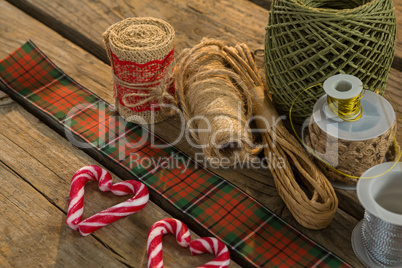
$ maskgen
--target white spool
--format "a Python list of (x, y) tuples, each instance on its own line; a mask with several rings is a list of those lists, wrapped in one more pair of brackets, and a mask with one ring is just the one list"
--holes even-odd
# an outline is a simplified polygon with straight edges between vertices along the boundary
[(328, 134), (339, 139), (354, 141), (367, 140), (380, 136), (391, 128), (395, 120), (395, 113), (391, 105), (386, 99), (375, 93), (370, 91), (365, 91), (363, 96), (360, 101), (363, 108), (363, 114), (361, 118), (355, 121), (344, 121), (331, 111), (329, 109), (327, 103), (327, 94), (336, 99), (349, 99), (358, 96), (361, 92), (363, 88), (362, 82), (355, 76), (343, 74), (339, 74), (329, 78), (325, 81), (323, 86), (326, 94), (319, 99), (316, 103), (313, 110), (313, 116), (314, 120), (320, 128)]
[(331, 77), (326, 80), (323, 85), (324, 91), (329, 95), (334, 98), (339, 99), (350, 99), (357, 96), (362, 92), (363, 88), (363, 84), (361, 80), (354, 76), (345, 74), (339, 74)]
[[(396, 163), (392, 162), (388, 162), (377, 165), (371, 168), (364, 173), (361, 177), (372, 177), (377, 176), (387, 171), (384, 175), (370, 179), (359, 179), (357, 186), (357, 194), (360, 201), (366, 211), (385, 222), (397, 226), (402, 226), (402, 163), (397, 161), (396, 165), (389, 171), (388, 170)], [(367, 250), (363, 245), (362, 230), (362, 220), (354, 229), (352, 237), (352, 244), (355, 252), (359, 259), (368, 267), (385, 267), (369, 257)], [(390, 267), (402, 267), (402, 260), (401, 263), (395, 266), (387, 266)], [(400, 246), (402, 249), (402, 242)]]

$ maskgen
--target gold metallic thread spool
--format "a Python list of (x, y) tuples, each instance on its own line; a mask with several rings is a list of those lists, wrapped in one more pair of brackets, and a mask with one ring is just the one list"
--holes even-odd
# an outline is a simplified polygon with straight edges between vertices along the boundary
[(327, 101), (329, 109), (333, 112), (336, 113), (338, 117), (345, 121), (355, 121), (361, 118), (363, 111), (362, 104), (361, 106), (360, 100), (364, 95), (364, 91), (362, 91), (359, 95), (349, 99), (338, 99), (334, 98), (329, 95), (327, 95)]

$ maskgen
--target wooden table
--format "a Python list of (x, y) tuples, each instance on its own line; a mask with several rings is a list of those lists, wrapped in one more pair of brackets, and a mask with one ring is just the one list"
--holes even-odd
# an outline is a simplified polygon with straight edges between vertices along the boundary
[[(135, 214), (98, 231), (94, 234), (84, 238), (73, 232), (64, 224), (66, 213), (70, 180), (75, 171), (85, 165), (98, 163), (75, 147), (13, 101), (0, 91), (0, 176), (2, 180), (0, 188), (0, 267), (146, 267), (146, 233), (154, 222), (169, 215), (153, 202), (149, 202), (142, 214)], [(269, 11), (247, 0), (155, 0), (151, 1), (131, 0), (94, 0), (90, 1), (58, 0), (51, 1), (41, 0), (0, 0), (0, 58), (3, 58), (30, 38), (64, 71), (108, 102), (112, 102), (110, 69), (102, 41), (102, 33), (112, 24), (125, 18), (135, 16), (151, 16), (161, 18), (172, 24), (176, 32), (175, 48), (177, 52), (196, 44), (205, 36), (225, 39), (234, 43), (245, 42), (253, 49), (262, 49)], [(350, 237), (354, 227), (363, 216), (363, 211), (353, 191), (338, 190), (339, 208), (331, 225), (324, 230), (316, 231), (305, 229), (296, 222), (278, 195), (268, 170), (260, 169), (214, 169), (215, 172), (244, 190), (286, 221), (308, 236), (356, 267), (362, 266), (354, 254), (350, 242)], [(211, 259), (212, 255), (204, 255), (194, 258), (176, 244), (173, 237), (166, 237), (164, 241), (164, 258), (166, 267), (195, 267)], [(402, 61), (402, 36), (398, 34), (396, 48), (396, 57), (390, 74), (386, 97), (398, 109), (401, 103)], [(86, 189), (87, 200), (100, 200), (85, 203), (86, 211), (84, 217), (125, 199), (112, 196), (100, 199), (101, 193), (91, 183)], [(170, 119), (155, 126), (155, 132), (168, 142), (178, 135), (178, 120)], [(183, 140), (177, 145), (182, 151), (191, 156), (198, 152)], [(402, 1), (395, 0), (398, 28), (402, 22)], [(398, 110), (397, 117), (401, 128), (401, 114)], [(269, 7), (269, 2), (260, 1), (265, 8)], [(117, 176), (113, 175), (115, 181), (120, 181)], [(240, 267), (232, 262), (231, 267)], [(399, 130), (398, 141), (402, 140)]]

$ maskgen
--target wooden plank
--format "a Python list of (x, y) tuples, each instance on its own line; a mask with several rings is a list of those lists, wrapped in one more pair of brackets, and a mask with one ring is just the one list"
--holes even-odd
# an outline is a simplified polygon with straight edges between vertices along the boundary
[(112, 24), (128, 17), (137, 16), (149, 16), (161, 18), (169, 22), (176, 29), (175, 47), (179, 51), (186, 47), (192, 46), (200, 41), (204, 37), (212, 37), (235, 41), (240, 36), (242, 41), (246, 42), (254, 49), (263, 47), (264, 29), (268, 21), (268, 11), (253, 5), (251, 9), (247, 0), (235, 2), (231, 0), (213, 0), (199, 1), (195, 0), (187, 1), (183, 0), (167, 1), (143, 1), (139, 0), (127, 1), (119, 0), (113, 3), (107, 0), (93, 1), (29, 1), (11, 0), (10, 3), (17, 6), (26, 12), (93, 54), (104, 62), (108, 62), (102, 39), (102, 33)]
[[(351, 245), (349, 239), (353, 226), (357, 225), (357, 220), (341, 210), (336, 214), (334, 219), (330, 226), (319, 233), (316, 231), (304, 228), (298, 225), (287, 209), (283, 209), (278, 215), (289, 222), (294, 226), (299, 226), (298, 229), (308, 236), (312, 238), (323, 245), (326, 240), (330, 237), (332, 242), (331, 244), (325, 244), (325, 247), (334, 253), (339, 255), (351, 264), (354, 265), (358, 264), (359, 262), (354, 255), (344, 254), (352, 251)], [(121, 177), (126, 178), (131, 177), (129, 173), (124, 169), (117, 165), (115, 165), (109, 161), (105, 161), (104, 164), (110, 164), (110, 168), (115, 170), (119, 173)], [(103, 156), (97, 152), (99, 150), (84, 150), (92, 156), (101, 161)], [(243, 267), (249, 267), (251, 265), (236, 255), (232, 255), (233, 259), (239, 262)], [(156, 198), (155, 200), (160, 207), (169, 209), (168, 205), (160, 198)], [(190, 225), (197, 233), (207, 235), (206, 230), (200, 229), (200, 227), (195, 225)], [(32, 110), (42, 121), (46, 118), (36, 110)], [(52, 125), (52, 120), (46, 120), (46, 122), (54, 127), (63, 136), (63, 132), (58, 129), (56, 125)], [(176, 213), (174, 215), (184, 221), (186, 215)], [(12, 137), (21, 131), (18, 131), (9, 135)], [(28, 143), (26, 149), (30, 149), (31, 145)], [(32, 131), (30, 127), (26, 132)], [(34, 138), (31, 142), (35, 142)], [(175, 213), (175, 211), (170, 212)]]
[[(2, 145), (0, 149), (0, 161), (9, 168), (28, 184), (32, 191), (36, 191), (37, 195), (29, 193), (23, 195), (34, 203), (42, 201), (35, 196), (40, 195), (50, 205), (62, 214), (58, 219), (62, 231), (59, 240), (71, 241), (75, 244), (84, 243), (77, 247), (78, 253), (71, 252), (73, 246), (58, 246), (56, 242), (44, 236), (41, 238), (46, 245), (55, 243), (58, 250), (56, 256), (51, 261), (56, 262), (60, 267), (71, 266), (79, 267), (85, 264), (112, 267), (123, 266), (146, 267), (146, 235), (152, 224), (158, 220), (171, 216), (165, 212), (155, 204), (151, 202), (140, 212), (104, 228), (87, 238), (82, 238), (64, 224), (68, 198), (69, 184), (72, 176), (77, 169), (88, 164), (99, 164), (84, 153), (73, 146), (26, 111), (20, 106), (16, 104), (0, 108), (0, 141)], [(64, 68), (77, 75), (83, 70), (92, 70), (88, 79), (83, 75), (81, 81), (99, 88), (99, 81), (107, 83), (107, 79), (100, 79), (102, 75), (109, 74), (108, 67), (98, 60), (9, 4), (1, 1), (0, 6), (6, 22), (0, 26), (1, 37), (0, 42), (5, 44), (0, 50), (1, 59), (25, 41), (26, 36), (36, 32), (35, 36), (43, 36), (37, 42), (40, 46), (50, 50), (59, 55), (57, 64), (65, 64)], [(180, 248), (174, 241), (173, 237), (167, 237), (164, 241), (165, 248), (164, 253), (166, 264), (175, 264), (179, 258), (183, 266), (196, 267), (210, 260), (213, 256), (207, 254), (195, 258), (191, 257), (188, 250)], [(103, 194), (96, 190), (96, 185), (90, 185), (87, 189), (87, 199), (98, 201), (85, 203), (86, 208), (84, 217), (125, 199)], [(21, 258), (36, 248), (29, 244), (25, 246), (20, 242), (20, 249), (14, 252), (16, 258)], [(0, 233), (5, 234), (11, 230), (13, 234), (18, 232), (11, 223), (7, 222), (1, 225), (6, 231)], [(104, 260), (98, 257), (103, 251), (92, 245), (96, 242), (109, 253), (103, 255), (112, 260)], [(8, 247), (13, 244), (13, 240), (8, 239), (0, 246), (0, 250), (9, 251)], [(0, 194), (8, 198), (10, 194), (7, 183), (3, 183), (6, 190), (0, 190)], [(1, 262), (6, 266), (16, 266), (7, 258), (2, 258), (0, 253)], [(37, 251), (37, 255), (46, 254), (46, 250), (39, 247)], [(12, 23), (16, 17), (21, 24)], [(30, 202), (23, 204), (30, 210)], [(57, 46), (50, 44), (48, 40), (52, 40)], [(10, 216), (14, 209), (8, 209)], [(239, 267), (234, 262), (231, 267)], [(84, 57), (86, 64), (81, 64)], [(16, 196), (19, 191), (12, 191)], [(194, 238), (199, 237), (192, 232)], [(76, 62), (81, 63), (78, 68)], [(79, 255), (80, 251), (85, 256)], [(102, 88), (98, 93), (102, 94)], [(114, 176), (115, 181), (119, 180)], [(60, 235), (58, 231), (54, 233)]]
[[(199, 1), (195, 0), (155, 1), (143, 1), (137, 0), (125, 1), (121, 0), (111, 3), (106, 0), (82, 3), (74, 0), (49, 2), (45, 0), (7, 0), (69, 39), (93, 54), (106, 63), (108, 58), (104, 52), (101, 34), (112, 24), (124, 18), (135, 16), (152, 16), (167, 20), (179, 32), (185, 33), (187, 37), (176, 36), (176, 47), (180, 50), (185, 47), (192, 46), (205, 36), (223, 38), (231, 40), (241, 40), (254, 49), (263, 47), (265, 30), (268, 20), (268, 10), (271, 6), (272, 0), (207, 0)], [(397, 26), (396, 47), (395, 59), (392, 66), (402, 72), (402, 1), (394, 1)]]
[[(25, 23), (27, 16), (21, 12), (14, 14), (6, 9), (1, 13), (5, 21), (10, 21), (9, 25), (5, 23), (0, 26), (1, 31), (10, 34), (0, 38), (2, 57), (4, 57), (24, 42), (30, 37), (59, 67), (79, 82), (94, 92), (109, 103), (113, 103), (111, 87), (111, 82), (110, 67), (103, 63), (96, 60), (88, 54), (82, 54), (70, 43), (66, 43), (53, 35), (48, 34), (45, 30), (37, 37), (29, 34), (36, 31), (40, 24), (36, 23)], [(230, 178), (232, 182), (265, 204), (271, 204), (270, 208), (276, 213), (281, 212), (285, 206), (276, 191), (273, 180), (266, 178), (271, 175), (265, 169), (216, 169), (215, 172), (226, 178)], [(180, 134), (180, 120), (176, 118), (155, 125), (155, 129), (150, 129), (162, 136), (166, 141), (174, 141)], [(181, 150), (190, 155), (200, 154), (201, 150), (196, 150), (183, 139), (177, 145)], [(10, 23), (16, 20), (24, 23), (22, 26)], [(183, 35), (183, 41), (188, 42)]]
[[(226, 0), (210, 0), (198, 1), (194, 0), (156, 1), (145, 2), (139, 0), (110, 2), (105, 0), (81, 3), (73, 0), (65, 1), (54, 1), (50, 2), (42, 0), (36, 1), (8, 0), (12, 3), (64, 35), (69, 39), (78, 44), (99, 58), (106, 62), (106, 54), (103, 47), (102, 34), (111, 24), (129, 16), (153, 16), (161, 18), (169, 22), (176, 29), (176, 50), (180, 52), (183, 48), (195, 45), (204, 36), (220, 38), (230, 41), (245, 42), (253, 49), (259, 49), (263, 48), (265, 29), (268, 19), (268, 11), (245, 0), (240, 1)], [(240, 188), (250, 190), (257, 199), (264, 203), (273, 202), (263, 193), (268, 193), (268, 196), (274, 195), (275, 191), (272, 179), (267, 180), (265, 172), (261, 172), (254, 170), (241, 171), (243, 176), (248, 176), (247, 180), (239, 179), (238, 172), (215, 170), (218, 174), (230, 179)], [(171, 119), (156, 125), (154, 131), (164, 139), (170, 142), (175, 140), (179, 135), (179, 124)], [(357, 201), (356, 195), (341, 191), (337, 191), (340, 198), (340, 208), (347, 210), (352, 205), (351, 214), (358, 219), (364, 213)], [(182, 140), (177, 146), (188, 154), (193, 155), (200, 152), (195, 150)], [(398, 25), (402, 24), (402, 16), (398, 16), (402, 11), (402, 3), (395, 3)], [(399, 84), (389, 83), (387, 90), (392, 95), (400, 89)], [(401, 72), (391, 69), (390, 80), (400, 81)], [(397, 54), (402, 52), (402, 41), (397, 41)], [(402, 140), (402, 134), (398, 134), (398, 141)], [(401, 103), (396, 101), (396, 108)], [(278, 207), (279, 212), (284, 207)], [(342, 201), (345, 196), (346, 202)], [(398, 40), (400, 35), (398, 31)]]
[(13, 102), (11, 98), (5, 93), (4, 92), (0, 92), (0, 106), (2, 106), (10, 104)]
[[(90, 70), (95, 70), (94, 76), (91, 75), (94, 73), (87, 73), (88, 76), (93, 76), (87, 80), (100, 81), (93, 88), (99, 88), (102, 82), (109, 83), (110, 68), (86, 52), (86, 58), (83, 51), (48, 29), (38, 22), (33, 20), (28, 16), (6, 2), (0, 2), (0, 5), (6, 16), (5, 21), (10, 22), (10, 25), (4, 24), (0, 27), (4, 27), (1, 31), (13, 33), (12, 42), (16, 43), (14, 48), (7, 51), (3, 50), (1, 57), (4, 57), (25, 41), (25, 37), (36, 31), (41, 33), (42, 38), (38, 39), (32, 39), (42, 48), (47, 48), (59, 57), (55, 58), (56, 64), (73, 76), (80, 73), (82, 67), (76, 68), (77, 62), (83, 65), (88, 63), (93, 64), (95, 68), (92, 69), (91, 66), (86, 66), (85, 69)], [(177, 217), (190, 219), (191, 221), (187, 221), (187, 225), (199, 234), (203, 236), (210, 236), (209, 232), (201, 227), (186, 215), (179, 214), (178, 210), (164, 200), (162, 196), (156, 194), (151, 192), (152, 200), (158, 204), (158, 206), (170, 212), (172, 217)], [(121, 169), (119, 173), (121, 177), (129, 177), (127, 170)], [(95, 93), (102, 97), (102, 93), (107, 92), (107, 88), (103, 87), (99, 93), (95, 89)], [(18, 18), (22, 23), (19, 25), (13, 24), (14, 18)], [(101, 157), (105, 157), (97, 150), (92, 150)], [(111, 92), (108, 92), (110, 95), (104, 99), (111, 101)], [(83, 78), (80, 82), (86, 86), (88, 86)], [(64, 134), (64, 129), (60, 128), (60, 134)], [(5, 36), (5, 40), (11, 39), (10, 36)], [(54, 40), (54, 43), (49, 43), (49, 40)], [(84, 64), (81, 59), (85, 58)], [(50, 54), (46, 49), (45, 53)], [(103, 67), (102, 71), (98, 67)], [(46, 118), (51, 122), (51, 118)], [(57, 43), (57, 46), (52, 45)], [(244, 262), (246, 260), (240, 259)]]
[[(170, 21), (169, 18), (175, 21), (175, 26), (179, 42), (175, 45), (183, 47), (189, 45), (193, 45), (201, 39), (202, 35), (208, 33), (210, 27), (213, 34), (208, 36), (223, 37), (227, 39), (235, 38), (239, 41), (248, 41), (255, 48), (262, 47), (261, 34), (243, 34), (250, 26), (258, 28), (262, 23), (257, 18), (261, 17), (254, 7), (249, 8), (243, 5), (234, 5), (244, 11), (246, 15), (240, 18), (245, 24), (245, 30), (238, 30), (231, 26), (228, 22), (221, 18), (209, 17), (210, 11), (207, 6), (200, 6), (200, 2), (190, 1), (186, 5), (178, 3), (162, 3), (157, 8), (153, 4), (147, 5), (137, 2), (114, 7), (108, 2), (91, 3), (90, 9), (85, 10), (86, 14), (83, 18), (74, 17), (76, 13), (67, 15), (75, 21), (89, 20), (87, 25), (91, 25), (91, 35), (97, 32), (98, 38), (106, 28), (99, 30), (99, 25), (114, 17), (116, 21), (131, 14), (135, 11), (142, 15), (154, 15)], [(260, 169), (240, 170), (227, 169), (223, 170), (213, 170), (233, 182), (289, 222), (293, 220), (277, 194), (267, 170)], [(326, 237), (333, 233), (341, 232), (346, 234), (351, 232), (357, 220), (339, 213), (329, 228), (319, 233), (307, 230), (303, 230), (306, 234), (347, 260), (358, 263), (351, 252), (349, 240), (344, 235), (334, 236), (340, 241), (335, 244), (328, 245)], [(172, 119), (156, 126), (155, 131), (166, 140), (174, 140), (179, 134), (179, 121)], [(40, 38), (33, 40), (59, 65), (74, 78), (76, 74), (63, 66), (75, 65), (78, 61), (62, 62), (66, 59), (51, 57), (55, 49), (48, 44)], [(234, 4), (229, 1), (215, 1), (211, 9), (230, 10)], [(62, 13), (75, 5), (68, 3), (65, 7), (63, 3), (58, 3), (59, 8), (55, 15), (62, 17), (67, 14)], [(179, 148), (188, 154), (194, 155), (194, 149), (184, 141), (180, 141)], [(346, 208), (351, 205), (361, 214), (362, 210), (354, 198), (354, 202), (341, 202)], [(99, 72), (102, 77), (94, 81), (104, 81), (109, 80), (108, 76), (109, 68)], [(95, 92), (100, 89), (80, 82)], [(105, 99), (111, 101), (111, 91)], [(76, 31), (86, 27), (82, 25), (77, 27)], [(76, 5), (85, 6), (89, 3), (79, 3)], [(97, 47), (102, 48), (100, 41)], [(52, 0), (51, 5), (58, 2)], [(301, 225), (294, 224), (298, 229)], [(52, 8), (46, 8), (50, 13)], [(258, 10), (265, 15), (264, 10)], [(183, 16), (178, 16), (174, 14), (183, 14)], [(169, 10), (172, 14), (163, 11)], [(93, 74), (87, 73), (91, 78)], [(69, 32), (68, 28), (62, 28)], [(107, 91), (107, 87), (101, 89)], [(39, 0), (37, 4), (43, 3)], [(149, 10), (147, 14), (144, 9)], [(186, 19), (190, 20), (188, 25)], [(242, 13), (237, 10), (237, 14)], [(165, 9), (169, 7), (174, 9)], [(80, 14), (81, 10), (76, 12)]]
[[(127, 3), (119, 0), (115, 5), (103, 0), (96, 2), (84, 2), (52, 1), (48, 3), (40, 1), (12, 1), (27, 12), (35, 15), (51, 27), (55, 28), (76, 43), (81, 44), (81, 35), (85, 35), (85, 40), (91, 40), (92, 44), (85, 41), (85, 49), (105, 61), (106, 54), (101, 40), (102, 34), (109, 26), (125, 17), (134, 16), (155, 16), (166, 20), (173, 25), (176, 31), (175, 45), (178, 51), (186, 47), (194, 45), (200, 41), (203, 36), (222, 38), (230, 41), (246, 42), (254, 49), (263, 47), (264, 26), (267, 22), (267, 11), (254, 5), (250, 7), (248, 1), (241, 1), (236, 5), (230, 0), (208, 1), (154, 1), (150, 2), (138, 1), (131, 1)], [(270, 209), (277, 214), (284, 209), (284, 204), (279, 197), (269, 172), (263, 169), (213, 169), (216, 173), (226, 178), (264, 204), (269, 204)], [(181, 127), (178, 119), (174, 118), (152, 126), (151, 130), (170, 143), (180, 136)], [(188, 155), (200, 155), (201, 151), (196, 150), (183, 139), (178, 142), (177, 147)], [(95, 81), (110, 81), (110, 74), (96, 70), (99, 75), (103, 74), (103, 78), (96, 77)], [(112, 103), (112, 91), (109, 89), (109, 95), (103, 99)], [(98, 88), (91, 85), (83, 84), (96, 93)], [(51, 48), (47, 54), (56, 55)], [(77, 65), (73, 62), (68, 62), (68, 65)], [(106, 89), (111, 88), (110, 84), (106, 84)], [(237, 21), (235, 25), (231, 24), (233, 20)], [(74, 73), (68, 72), (71, 76), (75, 77)], [(54, 60), (58, 63), (56, 58), (50, 57)]]
[[(58, 240), (76, 244), (83, 243), (79, 248), (81, 252), (87, 252), (84, 260), (87, 264), (96, 265), (98, 260), (96, 256), (104, 251), (90, 250), (94, 243), (100, 243), (104, 249), (108, 250), (107, 256), (112, 257), (121, 263), (134, 267), (146, 267), (146, 240), (147, 232), (154, 222), (171, 216), (162, 210), (155, 204), (151, 202), (140, 212), (118, 221), (97, 231), (87, 238), (83, 238), (64, 224), (67, 207), (70, 182), (71, 178), (75, 171), (85, 165), (94, 164), (100, 165), (81, 151), (75, 148), (53, 131), (43, 124), (37, 122), (37, 119), (18, 105), (15, 105), (0, 109), (0, 127), (3, 131), (0, 135), (0, 162), (19, 176), (19, 180), (24, 180), (27, 186), (19, 189), (29, 189), (27, 194), (22, 190), (13, 193), (6, 182), (2, 184), (5, 189), (0, 188), (0, 194), (6, 197), (21, 195), (35, 204), (43, 202), (57, 210), (60, 215), (56, 216), (59, 230), (52, 228), (48, 229), (49, 235), (40, 238), (53, 247), (58, 245), (53, 240), (47, 237), (52, 235), (59, 236)], [(110, 193), (103, 193), (99, 191), (95, 182), (86, 186), (84, 218), (97, 212), (127, 199), (127, 197), (117, 197)], [(189, 251), (178, 246), (171, 235), (164, 240), (164, 258), (167, 264), (174, 264), (179, 257), (184, 265), (190, 267), (196, 267), (210, 260), (213, 256), (208, 254), (193, 258), (189, 255)], [(69, 266), (76, 266), (74, 262), (83, 259), (74, 251), (70, 253), (72, 246), (63, 244), (51, 261), (58, 262), (59, 258)], [(21, 242), (19, 254), (14, 258), (21, 258), (21, 254), (36, 252), (30, 243), (25, 247)], [(37, 208), (25, 200), (23, 205), (26, 209), (47, 215), (47, 210)], [(20, 229), (14, 229), (12, 221), (2, 226), (13, 233), (9, 236), (14, 239), (14, 234)], [(43, 248), (37, 249), (38, 256), (45, 253)], [(114, 182), (122, 181), (112, 173)], [(14, 218), (12, 214), (15, 209), (10, 209), (7, 215)], [(5, 245), (11, 244), (11, 240), (6, 240)], [(199, 237), (192, 232), (192, 238)], [(45, 225), (49, 219), (42, 220)], [(231, 267), (238, 267), (234, 262)]]
[[(273, 186), (273, 182), (269, 178), (269, 172), (263, 169), (257, 170), (240, 170), (227, 169), (223, 170), (214, 170), (218, 173), (222, 175), (238, 185), (286, 220), (300, 229), (300, 225), (296, 224), (281, 200)], [(335, 242), (325, 246), (330, 250), (343, 257), (352, 264), (359, 264), (358, 260), (352, 255), (348, 253), (352, 250), (348, 239), (344, 238), (350, 233), (357, 221), (346, 214), (337, 214), (333, 224), (327, 229), (319, 233), (310, 230), (302, 229), (305, 234), (322, 244), (327, 241), (326, 237), (334, 237)], [(59, 66), (73, 77), (81, 70), (73, 67), (78, 62), (84, 62), (78, 58), (82, 58), (80, 50), (76, 50), (65, 44), (56, 41), (53, 35), (48, 35), (45, 30), (41, 30), (43, 37), (33, 39), (44, 51), (47, 55), (59, 55), (57, 58), (51, 57)], [(33, 23), (29, 23), (23, 27), (8, 25), (5, 27), (21, 34), (14, 38), (13, 42), (18, 43), (22, 43), (27, 33), (20, 29), (25, 29), (29, 32), (35, 31), (38, 26)], [(101, 84), (106, 84), (109, 79), (108, 76), (110, 68), (104, 65), (100, 64), (105, 69), (99, 68), (94, 76), (91, 72), (87, 73), (89, 80), (97, 81)], [(178, 120), (169, 120), (165, 125), (164, 132), (167, 133), (169, 129), (174, 133), (178, 134)], [(99, 89), (99, 84), (96, 86), (88, 85), (83, 77), (81, 83), (97, 93), (98, 90), (107, 92), (107, 87)], [(181, 149), (185, 148), (186, 153), (193, 155), (194, 151), (192, 147), (183, 141), (180, 146)], [(52, 46), (47, 40), (54, 40), (58, 46)], [(10, 17), (18, 17), (18, 15), (11, 15), (4, 21), (12, 21)], [(89, 63), (98, 64), (96, 61), (86, 59)], [(111, 91), (105, 100), (111, 99)], [(59, 53), (63, 49), (70, 52)], [(21, 22), (27, 19), (20, 16)], [(7, 51), (8, 54), (14, 48)], [(7, 53), (3, 52), (4, 57)], [(88, 65), (86, 68), (91, 69)], [(6, 14), (13, 14), (8, 12)], [(171, 127), (172, 122), (174, 123)]]
[(0, 186), (0, 201), (1, 205), (0, 210), (1, 215), (0, 220), (0, 267), (31, 267), (35, 266), (48, 267), (60, 267), (68, 265), (70, 267), (98, 266), (117, 267), (125, 267), (121, 257), (109, 250), (92, 236), (84, 239), (80, 239), (75, 235), (71, 235), (71, 231), (68, 231), (64, 223), (65, 215), (27, 182), (0, 160), (0, 176), (2, 179)]

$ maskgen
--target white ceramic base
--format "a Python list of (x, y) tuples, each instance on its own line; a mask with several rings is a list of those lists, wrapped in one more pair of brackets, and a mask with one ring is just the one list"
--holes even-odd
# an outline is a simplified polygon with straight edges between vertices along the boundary
[(351, 240), (352, 242), (352, 246), (356, 256), (357, 256), (359, 260), (363, 263), (365, 267), (370, 268), (382, 268), (382, 267), (378, 265), (378, 264), (371, 260), (371, 258), (367, 255), (366, 250), (363, 245), (361, 234), (361, 230), (363, 222), (363, 220), (362, 219), (355, 227), (353, 231)]

